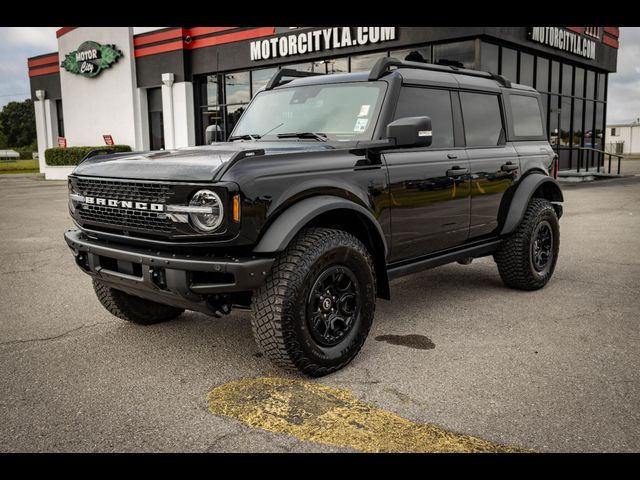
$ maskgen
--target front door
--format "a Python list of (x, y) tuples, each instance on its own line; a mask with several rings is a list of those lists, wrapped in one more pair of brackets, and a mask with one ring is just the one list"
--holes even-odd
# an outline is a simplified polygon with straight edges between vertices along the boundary
[(431, 147), (390, 150), (383, 154), (388, 170), (390, 189), (392, 245), (391, 246), (391, 262), (413, 258), (462, 244), (468, 238), (470, 202), (469, 163), (465, 150), (455, 142), (452, 99), (450, 90), (418, 87), (403, 87), (401, 93), (395, 117), (429, 116), (432, 120), (433, 140)]
[(465, 137), (471, 172), (471, 213), (469, 239), (471, 239), (492, 233), (498, 227), (498, 217), (501, 201), (506, 190), (513, 185), (519, 170), (518, 154), (512, 144), (507, 146), (500, 99), (499, 95), (473, 92), (459, 92), (464, 122)]

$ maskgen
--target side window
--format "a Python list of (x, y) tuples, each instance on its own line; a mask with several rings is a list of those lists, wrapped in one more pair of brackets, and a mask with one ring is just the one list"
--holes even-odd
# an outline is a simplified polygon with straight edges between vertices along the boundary
[(460, 92), (460, 97), (464, 122), (465, 136), (467, 147), (483, 147), (496, 146), (504, 143), (505, 135), (503, 128), (502, 118), (498, 96), (493, 94), (474, 93), (466, 92)]
[(516, 95), (509, 95), (510, 101), (510, 105), (513, 121), (514, 134), (517, 136), (524, 136), (539, 137), (543, 135), (542, 117), (539, 104), (537, 98), (532, 96)]
[(446, 90), (431, 89), (416, 87), (403, 87), (401, 91), (399, 101), (396, 110), (395, 119), (419, 116), (429, 116), (432, 121), (432, 130), (433, 134), (431, 147), (436, 148), (454, 147), (453, 120), (450, 91)]

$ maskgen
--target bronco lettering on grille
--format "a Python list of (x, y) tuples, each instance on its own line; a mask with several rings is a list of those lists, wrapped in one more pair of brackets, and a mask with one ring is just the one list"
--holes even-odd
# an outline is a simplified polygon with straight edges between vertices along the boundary
[(162, 212), (165, 209), (163, 204), (130, 201), (99, 198), (86, 196), (84, 197), (85, 203), (95, 205), (115, 207), (131, 209), (142, 210), (158, 211)]

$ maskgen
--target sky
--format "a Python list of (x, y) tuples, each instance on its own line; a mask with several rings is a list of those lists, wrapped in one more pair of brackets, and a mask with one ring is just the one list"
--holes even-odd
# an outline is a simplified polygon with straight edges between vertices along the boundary
[[(27, 71), (27, 58), (56, 51), (57, 43), (55, 32), (59, 27), (0, 27), (0, 108), (10, 101), (19, 101), (29, 97), (29, 79)], [(609, 85), (607, 114), (608, 124), (625, 123), (640, 118), (640, 27), (621, 27), (617, 72), (609, 76)], [(134, 34), (148, 31), (161, 27), (134, 27)]]

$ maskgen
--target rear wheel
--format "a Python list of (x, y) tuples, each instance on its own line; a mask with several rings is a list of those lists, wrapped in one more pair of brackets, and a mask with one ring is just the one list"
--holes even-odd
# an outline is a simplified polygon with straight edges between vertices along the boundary
[(254, 292), (252, 304), (252, 326), (255, 339), (264, 353), (273, 363), (287, 370), (297, 370), (312, 376), (322, 376), (340, 369), (350, 362), (360, 350), (369, 332), (374, 315), (376, 292), (374, 267), (369, 253), (362, 243), (355, 237), (343, 231), (323, 228), (310, 228), (302, 231), (277, 258), (263, 285)]
[(541, 288), (547, 284), (554, 272), (559, 253), (559, 222), (553, 205), (547, 199), (535, 198), (529, 203), (525, 216), (515, 232), (510, 235), (502, 244), (494, 255), (501, 278), (506, 286), (524, 290), (535, 290)]
[(137, 324), (148, 325), (159, 323), (173, 319), (180, 315), (184, 310), (137, 297), (112, 288), (99, 281), (94, 279), (93, 284), (94, 290), (101, 304), (113, 315), (124, 320)]

